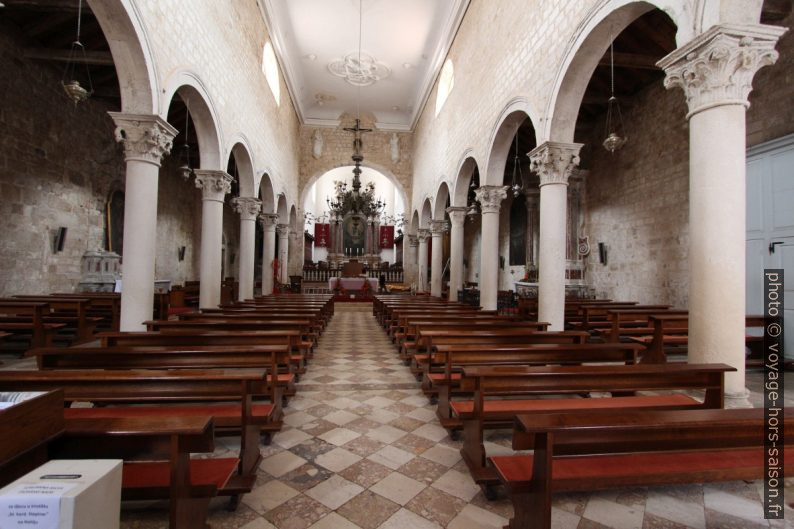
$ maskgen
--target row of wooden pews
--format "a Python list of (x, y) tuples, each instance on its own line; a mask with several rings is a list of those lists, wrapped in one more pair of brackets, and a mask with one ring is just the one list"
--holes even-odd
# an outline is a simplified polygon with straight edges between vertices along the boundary
[[(65, 408), (66, 438), (57, 454), (69, 456), (78, 452), (93, 457), (90, 445), (75, 439), (112, 438), (102, 446), (103, 457), (124, 457), (123, 499), (166, 498), (171, 500), (171, 528), (205, 527), (209, 500), (215, 496), (229, 496), (229, 508), (236, 508), (242, 495), (253, 488), (260, 459), (259, 442), (269, 443), (272, 434), (281, 428), (282, 407), (296, 391), (295, 382), (299, 369), (305, 369), (318, 337), (333, 314), (332, 296), (291, 295), (260, 298), (187, 315), (177, 320), (151, 320), (148, 332), (108, 332), (97, 334), (100, 343), (63, 348), (47, 347), (33, 349), (39, 370), (0, 372), (0, 391), (58, 391)], [(166, 431), (192, 432), (182, 445), (184, 449), (147, 454), (158, 462), (150, 467), (126, 463), (131, 443), (156, 438)], [(241, 446), (236, 458), (190, 458), (190, 452), (212, 452), (214, 434), (239, 436)], [(113, 437), (119, 425), (123, 425), (129, 435)], [(94, 407), (67, 407), (75, 402), (90, 402)], [(174, 472), (183, 472), (176, 480)]]
[[(724, 410), (724, 376), (736, 368), (722, 364), (641, 362), (648, 354), (645, 343), (635, 339), (647, 333), (649, 318), (686, 318), (686, 312), (663, 306), (601, 300), (570, 300), (566, 305), (566, 331), (552, 332), (534, 318), (538, 314), (525, 304), (516, 319), (505, 319), (475, 308), (468, 311), (453, 303), (431, 298), (376, 298), (373, 311), (399, 348), (399, 354), (419, 370), (425, 393), (437, 405), (439, 420), (452, 436), (463, 434), (462, 456), (475, 480), (488, 498), (494, 498), (499, 484), (505, 485), (516, 510), (509, 528), (550, 528), (551, 494), (559, 490), (594, 490), (619, 486), (761, 478), (763, 473), (763, 410)], [(514, 427), (513, 447), (517, 450), (534, 450), (534, 455), (494, 456), (486, 452), (486, 430)]]

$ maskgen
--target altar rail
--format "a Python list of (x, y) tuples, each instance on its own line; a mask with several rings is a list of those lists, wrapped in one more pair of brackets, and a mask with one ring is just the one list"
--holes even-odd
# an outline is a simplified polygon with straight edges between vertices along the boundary
[[(331, 277), (341, 277), (341, 268), (327, 269), (317, 269), (303, 268), (303, 282), (327, 282)], [(366, 272), (367, 277), (378, 279), (382, 273), (385, 276), (387, 283), (404, 283), (404, 277), (403, 270), (400, 268), (388, 269), (371, 269)]]

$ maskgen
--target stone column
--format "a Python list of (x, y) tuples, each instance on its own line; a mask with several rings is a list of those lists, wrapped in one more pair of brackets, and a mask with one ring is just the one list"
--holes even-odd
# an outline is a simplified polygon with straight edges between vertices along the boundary
[(278, 237), (279, 253), (279, 272), (278, 281), (282, 284), (288, 284), (289, 282), (288, 266), (289, 234), (290, 232), (288, 224), (278, 224), (276, 227)]
[(417, 287), (419, 292), (426, 292), (428, 285), (428, 260), (427, 241), (431, 234), (429, 229), (418, 229), (417, 237), (418, 241), (417, 270)]
[(404, 273), (405, 274), (404, 281), (416, 284), (418, 289), (418, 248), (419, 244), (418, 237), (415, 235), (406, 234), (406, 242), (405, 261), (403, 265)]
[(691, 362), (720, 362), (732, 365), (738, 371), (726, 374), (726, 396), (742, 399), (748, 394), (745, 388), (745, 291), (746, 132), (745, 113), (754, 75), (763, 66), (773, 64), (779, 55), (773, 48), (786, 28), (757, 25), (716, 25), (656, 63), (666, 72), (665, 87), (682, 87), (687, 100), (690, 138), (689, 221), (689, 358)]
[(121, 331), (136, 331), (145, 330), (144, 321), (152, 319), (153, 309), (155, 270), (157, 209), (159, 170), (162, 156), (170, 151), (177, 130), (159, 116), (126, 114), (109, 112), (116, 125), (115, 138), (124, 145), (126, 166), (125, 191), (125, 214), (123, 230), (123, 261), (120, 327)]
[(223, 203), (225, 195), (230, 192), (233, 178), (224, 171), (216, 170), (196, 170), (195, 186), (202, 190), (202, 218), (200, 272), (200, 297), (199, 304), (200, 308), (216, 308), (220, 303), (221, 294)]
[(259, 217), (262, 223), (263, 231), (262, 266), (262, 295), (269, 295), (273, 294), (274, 278), (273, 262), (275, 255), (275, 229), (278, 222), (278, 215), (262, 213)]
[(450, 244), (450, 270), (449, 293), (449, 301), (458, 301), (458, 291), (463, 287), (463, 264), (464, 242), (464, 225), (468, 208), (464, 207), (449, 207), (446, 210), (449, 215), (451, 223)]
[(525, 198), (527, 210), (527, 262), (537, 266), (538, 260), (539, 222), (540, 190), (539, 189), (531, 189), (525, 192)]
[(540, 176), (539, 274), (538, 319), (550, 323), (549, 330), (560, 331), (564, 329), (565, 283), (567, 220), (567, 189), (569, 176), (579, 162), (579, 154), (582, 144), (570, 143), (546, 142), (530, 151), (531, 169)]
[(496, 310), (497, 306), (498, 285), (499, 233), (499, 213), (502, 201), (506, 198), (508, 186), (482, 186), (475, 190), (475, 196), (481, 206), (481, 241), (479, 287), (480, 293), (480, 305), (485, 310)]
[(239, 279), (238, 297), (240, 301), (253, 298), (254, 282), (255, 240), (255, 222), (262, 205), (261, 201), (252, 197), (239, 197), (234, 200), (234, 207), (240, 215), (240, 222)]
[(443, 288), (443, 235), (447, 230), (446, 220), (433, 220), (431, 223), (432, 249), (431, 262), (431, 296), (441, 297)]

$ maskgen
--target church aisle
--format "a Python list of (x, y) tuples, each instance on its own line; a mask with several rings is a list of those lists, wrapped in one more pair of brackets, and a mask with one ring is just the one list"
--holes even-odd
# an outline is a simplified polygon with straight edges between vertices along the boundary
[[(435, 419), (435, 407), (428, 404), (412, 374), (397, 358), (397, 352), (375, 320), (369, 303), (337, 303), (333, 319), (321, 338), (314, 357), (298, 386), (298, 393), (285, 410), (285, 424), (270, 446), (262, 447), (263, 458), (255, 490), (245, 496), (235, 513), (226, 512), (224, 500), (215, 499), (209, 521), (214, 529), (421, 529), (428, 528), (473, 529), (502, 528), (513, 511), (507, 499), (488, 502), (471, 479), (458, 453), (460, 441), (452, 441)], [(556, 495), (554, 502), (554, 527), (561, 529), (589, 529), (770, 528), (785, 527), (763, 520), (758, 490), (761, 483), (731, 482), (708, 485), (627, 489), (600, 493)], [(167, 528), (167, 506), (161, 503), (156, 510), (150, 504), (122, 511), (123, 529)], [(493, 432), (485, 446), (491, 455), (511, 445), (508, 432)], [(216, 454), (232, 453), (236, 448), (229, 438), (219, 438)]]

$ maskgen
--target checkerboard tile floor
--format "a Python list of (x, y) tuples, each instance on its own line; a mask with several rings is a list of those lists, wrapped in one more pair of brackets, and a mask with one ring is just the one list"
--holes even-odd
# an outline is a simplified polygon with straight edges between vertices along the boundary
[[(212, 528), (273, 529), (422, 529), (427, 528), (476, 529), (503, 528), (513, 511), (506, 497), (489, 502), (475, 485), (459, 455), (460, 442), (451, 440), (435, 418), (435, 409), (421, 393), (418, 383), (396, 356), (396, 350), (371, 314), (371, 304), (337, 304), (332, 322), (322, 337), (308, 371), (298, 384), (298, 394), (285, 410), (285, 425), (270, 445), (261, 447), (263, 457), (255, 489), (244, 497), (236, 512), (226, 512), (224, 500), (214, 500), (209, 520)], [(642, 488), (554, 496), (553, 527), (562, 529), (784, 528), (785, 521), (764, 521), (760, 499), (762, 483), (729, 482), (716, 484)], [(125, 504), (122, 514), (123, 529), (168, 528), (166, 503)], [(486, 449), (491, 454), (509, 451), (510, 431), (499, 431), (489, 434)], [(237, 447), (231, 437), (217, 440), (217, 454), (233, 453)], [(794, 521), (794, 510), (787, 509), (786, 518)], [(748, 386), (755, 388), (757, 381), (748, 379)]]

